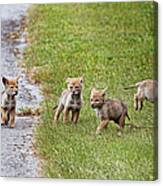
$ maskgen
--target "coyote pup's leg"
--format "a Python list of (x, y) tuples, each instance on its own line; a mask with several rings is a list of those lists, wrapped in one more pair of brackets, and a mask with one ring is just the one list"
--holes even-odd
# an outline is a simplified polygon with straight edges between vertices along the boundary
[(135, 110), (139, 110), (140, 111), (141, 110), (143, 106), (144, 96), (143, 92), (140, 91), (136, 94), (134, 94), (134, 106)]
[(120, 129), (123, 129), (125, 125), (125, 120), (126, 112), (123, 112), (119, 120), (119, 123)]
[(135, 110), (138, 110), (138, 99), (137, 94), (134, 94), (134, 106)]
[(78, 110), (76, 111), (72, 111), (72, 121), (74, 124), (78, 124), (77, 123), (79, 117), (80, 111)]
[(57, 122), (59, 118), (60, 114), (64, 108), (65, 107), (61, 104), (59, 104), (55, 113), (54, 117), (54, 121)]
[(7, 111), (1, 108), (1, 125), (3, 125), (7, 124), (7, 119), (8, 119), (7, 115)]
[(126, 112), (123, 112), (119, 119), (118, 123), (118, 127), (117, 132), (118, 132), (118, 136), (122, 136), (121, 135), (123, 131), (123, 129), (125, 125), (125, 120)]
[(9, 126), (10, 128), (14, 128), (15, 118), (15, 109), (12, 109), (9, 114)]
[(64, 108), (63, 114), (64, 114), (63, 118), (63, 122), (66, 123), (68, 122), (69, 116), (69, 109), (68, 108)]
[(101, 120), (100, 124), (97, 128), (96, 130), (96, 134), (99, 134), (103, 128), (106, 128), (109, 122), (109, 119), (104, 119), (106, 120)]

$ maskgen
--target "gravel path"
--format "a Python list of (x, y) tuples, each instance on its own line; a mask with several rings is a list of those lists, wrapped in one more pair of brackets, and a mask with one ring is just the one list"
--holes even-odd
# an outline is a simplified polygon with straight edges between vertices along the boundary
[[(1, 19), (1, 75), (8, 77), (14, 77), (20, 74), (19, 87), (19, 93), (17, 97), (17, 110), (24, 108), (38, 108), (41, 101), (42, 101), (43, 97), (42, 97), (38, 86), (30, 84), (25, 73), (24, 69), (20, 67), (22, 60), (22, 55), (24, 47), (27, 45), (25, 38), (25, 32), (19, 32), (18, 38), (12, 39), (14, 35), (22, 26), (23, 21), (25, 20), (25, 16), (27, 9), (29, 5), (0, 5)], [(16, 117), (15, 128), (11, 129), (7, 127), (2, 126), (1, 129), (1, 176), (9, 176), (16, 177), (14, 176), (27, 177), (40, 177), (40, 162), (33, 149), (34, 131), (36, 126), (38, 122), (38, 117)], [(19, 54), (16, 58), (14, 51), (18, 51)]]

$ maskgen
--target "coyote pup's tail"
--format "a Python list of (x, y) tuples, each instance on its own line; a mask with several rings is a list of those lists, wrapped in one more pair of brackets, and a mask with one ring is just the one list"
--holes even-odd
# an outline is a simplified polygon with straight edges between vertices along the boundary
[(138, 82), (138, 83), (131, 85), (130, 85), (126, 87), (123, 88), (126, 90), (132, 88), (136, 88), (140, 86), (141, 82)]
[(53, 107), (53, 111), (55, 111), (57, 109), (58, 105), (57, 105)]
[(128, 119), (129, 121), (130, 119), (130, 118), (128, 114), (128, 113), (127, 111), (126, 115)]

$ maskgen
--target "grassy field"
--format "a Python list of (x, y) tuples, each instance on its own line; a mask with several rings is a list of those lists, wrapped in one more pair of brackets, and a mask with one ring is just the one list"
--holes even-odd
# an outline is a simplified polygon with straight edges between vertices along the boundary
[[(150, 103), (146, 102), (142, 111), (138, 113), (133, 108), (133, 94), (137, 91), (133, 89), (124, 92), (123, 87), (141, 80), (149, 78), (154, 78), (153, 69), (156, 64), (155, 57), (155, 40), (154, 19), (155, 7), (153, 3), (150, 2), (146, 3), (107, 3), (85, 4), (70, 4), (34, 5), (29, 11), (29, 21), (28, 30), (31, 43), (25, 53), (25, 60), (28, 70), (38, 66), (40, 70), (35, 74), (35, 78), (41, 82), (45, 99), (42, 106), (43, 112), (40, 123), (36, 132), (36, 146), (40, 156), (44, 159), (43, 174), (47, 177), (66, 178), (111, 179), (155, 180), (157, 172), (154, 161), (156, 157), (155, 154), (155, 136), (154, 129), (156, 125), (153, 120), (153, 116), (154, 106)], [(100, 135), (94, 135), (99, 122), (89, 103), (90, 90), (94, 86), (101, 88), (108, 87), (108, 97), (121, 99), (128, 105), (131, 122), (126, 119), (126, 123), (130, 123), (146, 127), (142, 129), (131, 130), (126, 126), (122, 137), (117, 137), (116, 126), (112, 121), (107, 130)], [(60, 122), (57, 126), (53, 121), (53, 114), (52, 107), (57, 104), (59, 95), (66, 86), (65, 78), (69, 77), (80, 76), (84, 76), (84, 103), (77, 127), (74, 127), (70, 122), (67, 126)]]

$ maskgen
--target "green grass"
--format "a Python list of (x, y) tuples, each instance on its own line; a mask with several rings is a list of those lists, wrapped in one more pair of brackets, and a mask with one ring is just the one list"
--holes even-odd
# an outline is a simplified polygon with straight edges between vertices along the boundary
[[(28, 68), (30, 69), (35, 66), (42, 66), (43, 70), (35, 76), (41, 81), (45, 98), (43, 105), (43, 112), (40, 123), (36, 132), (36, 146), (39, 153), (44, 160), (43, 173), (45, 177), (65, 178), (116, 179), (153, 180), (157, 177), (155, 162), (155, 137), (154, 129), (156, 125), (153, 121), (154, 113), (153, 115), (154, 107), (151, 103), (146, 102), (142, 111), (138, 113), (133, 109), (133, 95), (136, 90), (123, 91), (123, 87), (125, 86), (147, 78), (154, 78), (153, 69), (156, 64), (155, 57), (155, 39), (154, 21), (155, 5), (151, 2), (146, 3), (106, 3), (84, 4), (64, 4), (42, 5), (34, 5), (29, 11), (29, 23), (28, 30), (31, 42), (25, 53), (25, 60)], [(108, 96), (122, 99), (128, 106), (131, 119), (131, 123), (142, 126), (147, 126), (143, 129), (131, 130), (127, 126), (122, 137), (118, 137), (115, 124), (111, 122), (108, 128), (100, 135), (96, 136), (95, 131), (99, 122), (90, 106), (89, 101), (90, 91), (93, 86), (100, 88), (108, 87)], [(59, 95), (66, 86), (65, 78), (69, 77), (80, 76), (84, 76), (84, 103), (77, 127), (74, 127), (70, 122), (67, 126), (60, 122), (57, 126), (53, 121), (53, 115), (52, 108), (57, 102)]]

